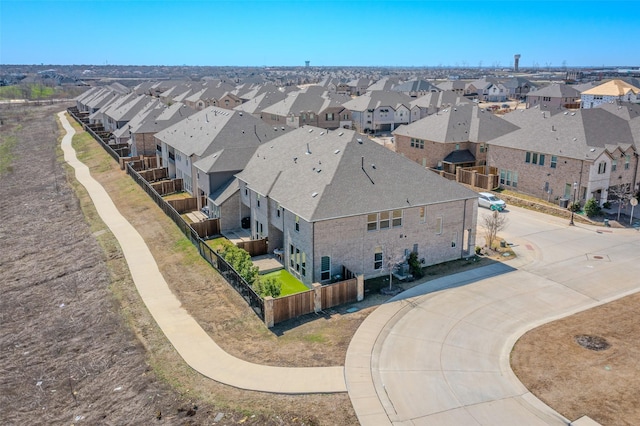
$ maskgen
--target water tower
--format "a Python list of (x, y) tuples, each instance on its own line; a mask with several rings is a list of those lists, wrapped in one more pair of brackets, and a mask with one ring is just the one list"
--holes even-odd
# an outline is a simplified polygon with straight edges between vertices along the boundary
[(520, 54), (515, 54), (514, 57), (514, 72), (519, 72), (519, 60), (521, 56)]
[(311, 61), (307, 60), (305, 62), (305, 67), (309, 67), (310, 66), (310, 62)]

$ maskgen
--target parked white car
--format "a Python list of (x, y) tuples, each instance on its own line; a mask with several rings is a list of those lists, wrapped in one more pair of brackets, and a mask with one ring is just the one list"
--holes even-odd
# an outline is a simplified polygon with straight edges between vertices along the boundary
[(484, 207), (496, 211), (503, 211), (506, 207), (506, 203), (502, 200), (497, 197), (493, 194), (485, 192), (479, 193), (478, 204), (480, 207)]

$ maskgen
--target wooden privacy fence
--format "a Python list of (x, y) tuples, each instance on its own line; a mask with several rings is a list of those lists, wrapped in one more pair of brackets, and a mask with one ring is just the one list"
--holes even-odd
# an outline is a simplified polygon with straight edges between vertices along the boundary
[(161, 195), (171, 194), (183, 191), (183, 179), (173, 179), (171, 180), (162, 181), (158, 182), (150, 183), (150, 186), (157, 192)]
[(154, 182), (162, 180), (167, 179), (168, 175), (168, 168), (153, 168), (139, 171), (140, 175), (148, 182)]
[[(167, 201), (178, 213), (183, 214), (183, 213), (198, 210), (198, 205), (196, 197), (192, 197), (188, 198), (172, 200)], [(201, 195), (200, 203), (200, 207), (205, 206), (207, 202), (205, 197)]]
[(277, 298), (265, 297), (264, 302), (264, 320), (267, 327), (272, 328), (275, 324), (313, 312), (318, 313), (325, 309), (342, 304), (363, 300), (364, 296), (364, 277), (360, 275), (355, 278), (327, 285), (323, 285), (316, 283), (312, 284), (313, 289), (304, 292)]
[(273, 312), (274, 324), (276, 324), (292, 318), (298, 317), (309, 313), (314, 312), (314, 307), (315, 291), (313, 290), (303, 292), (279, 298), (273, 299)]
[(357, 296), (357, 278), (339, 282), (321, 287), (321, 296), (322, 308), (326, 309), (356, 300)]
[(257, 240), (243, 241), (236, 243), (236, 247), (243, 249), (249, 253), (251, 257), (263, 255), (268, 253), (268, 244), (267, 239), (261, 239)]
[(191, 223), (190, 225), (197, 233), (200, 238), (208, 238), (214, 236), (220, 235), (220, 220), (216, 218), (217, 219), (208, 219), (204, 221)]

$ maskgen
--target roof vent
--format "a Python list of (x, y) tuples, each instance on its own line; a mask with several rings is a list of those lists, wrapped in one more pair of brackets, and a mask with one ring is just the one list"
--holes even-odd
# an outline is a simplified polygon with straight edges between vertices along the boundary
[(337, 149), (334, 151), (334, 154), (338, 154), (340, 151), (341, 150)]
[(571, 116), (575, 116), (575, 112), (573, 112), (572, 111)]
[(339, 132), (338, 136), (342, 136), (344, 133), (345, 132)]
[(363, 142), (361, 138), (357, 138), (357, 142), (360, 144), (364, 143)]
[(324, 132), (321, 132), (320, 135), (324, 135)]
[(309, 133), (313, 132), (313, 129), (309, 129), (308, 133), (309, 131)]
[(591, 148), (590, 151), (591, 152), (595, 152), (595, 148)]
[(314, 192), (310, 195), (314, 198), (319, 194), (316, 192)]

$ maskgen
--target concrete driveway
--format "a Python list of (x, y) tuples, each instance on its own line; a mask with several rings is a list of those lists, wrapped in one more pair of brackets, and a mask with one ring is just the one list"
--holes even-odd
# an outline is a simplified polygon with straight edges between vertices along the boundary
[[(583, 225), (569, 226), (567, 221), (510, 206), (507, 214), (511, 223), (502, 235), (514, 246), (518, 259), (426, 283), (382, 306), (367, 318), (355, 335), (348, 350), (345, 366), (348, 392), (361, 425), (496, 425), (507, 424), (530, 425), (566, 425), (569, 421), (535, 398), (517, 379), (510, 368), (509, 355), (516, 340), (528, 330), (544, 323), (606, 302), (640, 290), (640, 232), (628, 229), (601, 229)], [(480, 208), (480, 215), (489, 213)]]

